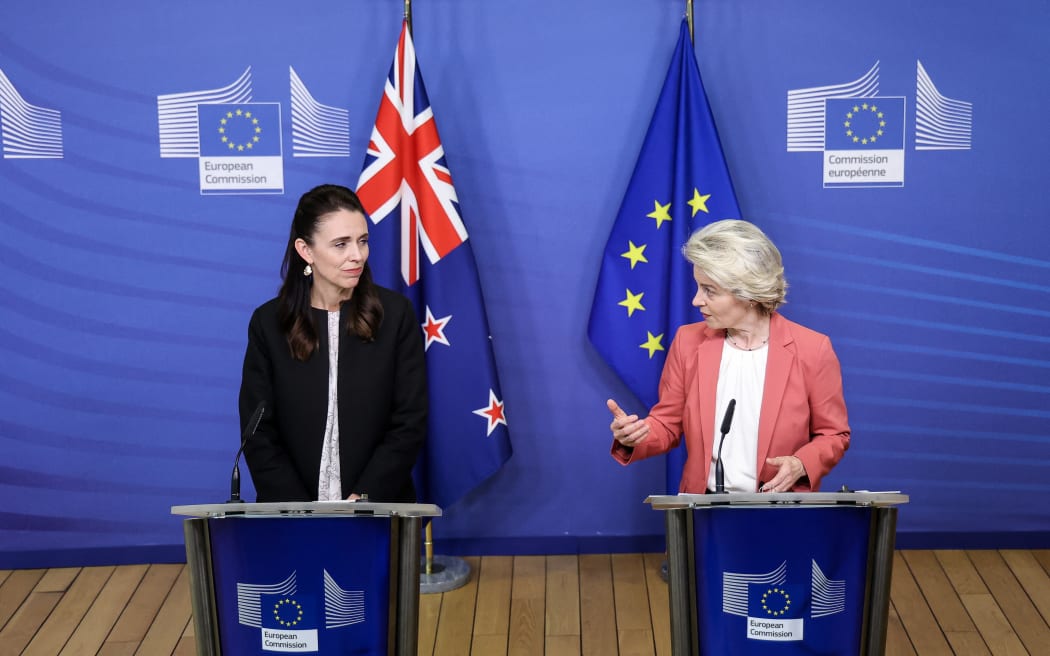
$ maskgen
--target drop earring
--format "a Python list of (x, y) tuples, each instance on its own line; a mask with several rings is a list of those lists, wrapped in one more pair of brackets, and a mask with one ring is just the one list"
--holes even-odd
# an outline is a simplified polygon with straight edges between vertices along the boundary
[(312, 268), (310, 264), (308, 264), (304, 267), (303, 271), (303, 275), (307, 277), (311, 276), (313, 272)]

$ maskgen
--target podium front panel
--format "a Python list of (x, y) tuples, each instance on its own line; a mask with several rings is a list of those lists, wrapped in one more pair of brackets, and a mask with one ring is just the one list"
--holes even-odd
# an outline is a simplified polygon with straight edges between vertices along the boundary
[(355, 517), (350, 520), (332, 517), (273, 517), (248, 516), (208, 519), (219, 635), (223, 656), (299, 653), (387, 655), (393, 652), (392, 616), (397, 555), (392, 530), (394, 525), (386, 518)]
[(861, 649), (866, 611), (869, 550), (873, 513), (872, 507), (729, 506), (708, 508), (692, 513), (697, 623), (700, 654), (747, 655), (860, 654)]

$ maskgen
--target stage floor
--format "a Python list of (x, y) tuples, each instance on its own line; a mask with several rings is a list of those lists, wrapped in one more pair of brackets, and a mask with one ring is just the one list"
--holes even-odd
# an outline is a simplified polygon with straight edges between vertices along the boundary
[[(449, 656), (670, 655), (667, 588), (659, 576), (662, 553), (565, 556), (492, 556), (468, 558), (472, 573), (465, 587), (443, 594), (423, 595), (420, 601), (420, 655)], [(191, 655), (195, 653), (187, 576), (184, 565), (159, 564), (38, 570), (0, 570), (0, 651), (5, 655)], [(1050, 639), (1050, 550), (903, 550), (895, 553), (886, 654), (897, 656), (918, 655), (1046, 654)]]

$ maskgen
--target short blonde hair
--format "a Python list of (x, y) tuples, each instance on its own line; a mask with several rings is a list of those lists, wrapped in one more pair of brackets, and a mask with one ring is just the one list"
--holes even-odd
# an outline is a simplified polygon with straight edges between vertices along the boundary
[(711, 223), (693, 233), (681, 249), (683, 256), (721, 287), (740, 299), (756, 303), (764, 313), (769, 314), (785, 303), (787, 287), (781, 255), (778, 249), (758, 227), (748, 221), (728, 219)]

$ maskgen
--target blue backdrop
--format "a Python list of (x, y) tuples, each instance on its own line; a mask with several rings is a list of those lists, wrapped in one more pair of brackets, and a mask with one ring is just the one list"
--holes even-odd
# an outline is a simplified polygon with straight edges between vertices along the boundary
[[(239, 435), (235, 403), (250, 311), (274, 294), (291, 212), (300, 193), (320, 182), (356, 183), (401, 23), (401, 0), (147, 3), (117, 0), (72, 4), (55, 0), (12, 0), (0, 8), (0, 226), (0, 409), (0, 567), (180, 557), (182, 535), (170, 505), (224, 500)], [(913, 502), (901, 509), (899, 543), (917, 545), (1050, 543), (1050, 520), (1042, 505), (1050, 462), (1050, 263), (1045, 204), (1050, 7), (1045, 0), (857, 3), (697, 0), (696, 54), (744, 217), (763, 227), (783, 250), (790, 286), (786, 316), (830, 335), (842, 362), (854, 444), (824, 487), (907, 491)], [(473, 245), (493, 333), (514, 455), (501, 471), (435, 523), (439, 549), (496, 553), (661, 548), (662, 518), (640, 502), (664, 486), (659, 459), (623, 469), (609, 458), (607, 396), (632, 411), (643, 411), (586, 341), (585, 329), (603, 248), (629, 178), (676, 40), (685, 0), (536, 0), (529, 2), (420, 0), (413, 5), (415, 44)], [(904, 129), (892, 156), (903, 167), (898, 187), (825, 187), (824, 169), (841, 129), (825, 97), (883, 97)], [(201, 102), (260, 104), (268, 146), (257, 152), (267, 183), (201, 182), (201, 127), (185, 109)]]

